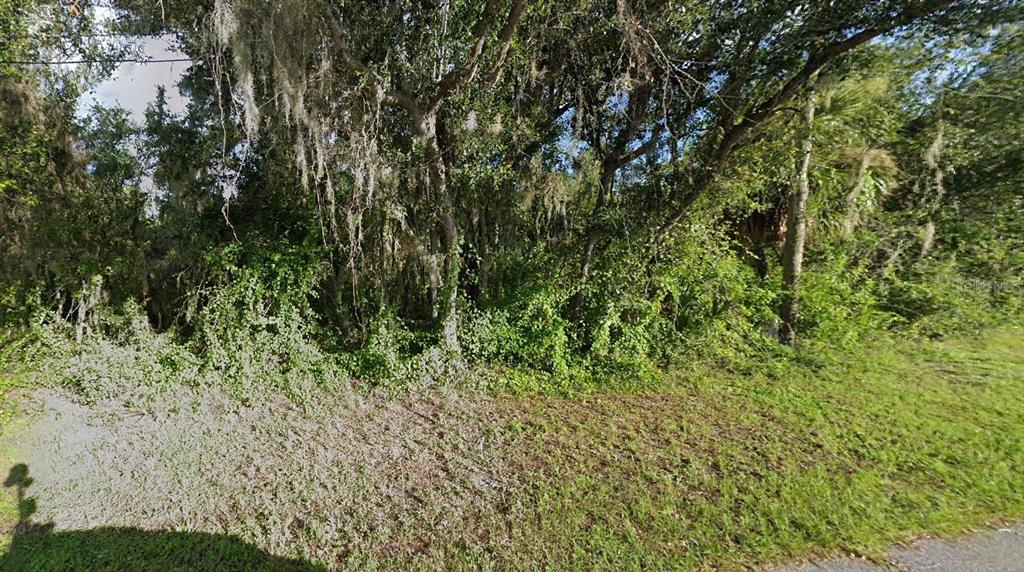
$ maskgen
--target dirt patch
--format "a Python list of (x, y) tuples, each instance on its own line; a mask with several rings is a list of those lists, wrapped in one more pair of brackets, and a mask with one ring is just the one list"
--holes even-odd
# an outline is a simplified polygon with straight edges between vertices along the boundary
[(61, 392), (39, 391), (23, 397), (26, 412), (35, 419), (14, 436), (14, 462), (26, 464), (34, 481), (25, 494), (36, 500), (32, 522), (53, 525), (55, 531), (115, 527), (236, 534), (273, 554), (296, 556), (333, 565), (348, 559), (371, 560), (407, 557), (458, 541), (458, 535), (477, 536), (480, 532), (473, 524), (474, 505), (493, 504), (512, 479), (501, 462), (494, 410), (486, 399), (469, 400), (452, 395), (428, 395), (397, 401), (342, 395), (327, 396), (304, 408), (283, 399), (244, 406), (217, 392), (198, 393), (182, 389), (164, 397), (144, 412), (115, 401), (86, 407)]

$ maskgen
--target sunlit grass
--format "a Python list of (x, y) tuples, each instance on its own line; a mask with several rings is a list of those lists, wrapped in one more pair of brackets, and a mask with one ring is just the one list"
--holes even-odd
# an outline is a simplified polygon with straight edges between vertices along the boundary
[[(486, 397), (476, 422), (458, 414), (467, 405), (453, 405), (437, 422), (398, 408), (380, 420), (408, 425), (419, 445), (445, 461), (440, 482), (426, 481), (414, 498), (351, 496), (302, 471), (310, 462), (300, 450), (282, 459), (282, 474), (293, 475), (286, 497), (234, 500), (239, 514), (226, 515), (221, 533), (331, 567), (474, 568), (737, 569), (826, 553), (853, 552), (878, 558), (891, 543), (923, 533), (954, 534), (980, 524), (1024, 517), (1024, 340), (1019, 329), (1005, 328), (938, 341), (892, 341), (886, 338), (862, 348), (783, 359), (737, 371), (691, 368), (652, 388), (561, 397), (550, 395)], [(83, 534), (28, 541), (37, 553), (22, 551), (19, 562), (43, 567), (48, 562), (90, 562), (79, 551), (89, 537), (112, 544), (92, 548), (115, 565), (128, 534)], [(489, 459), (503, 463), (503, 483), (484, 495), (473, 478), (487, 467), (459, 472), (458, 467), (472, 464), (478, 443), (451, 438), (451, 430), (488, 419), (466, 435), (488, 435)], [(401, 473), (417, 468), (388, 457), (352, 468), (369, 493), (400, 486)], [(305, 507), (303, 531), (283, 544), (272, 520), (255, 529), (262, 511), (287, 511), (288, 502)], [(347, 522), (333, 523), (329, 507), (351, 502)], [(8, 527), (17, 520), (17, 506), (5, 496), (2, 517)], [(207, 545), (182, 536), (175, 551)], [(388, 433), (376, 437), (381, 451), (390, 451)], [(238, 555), (266, 559), (238, 544)], [(241, 483), (240, 490), (258, 489), (263, 483)], [(381, 423), (370, 420), (358, 430), (371, 430)], [(153, 536), (158, 544), (175, 537)]]
[(709, 371), (697, 380), (685, 379), (667, 391), (635, 398), (604, 396), (582, 402), (539, 400), (529, 402), (519, 452), (536, 471), (528, 509), (518, 516), (517, 549), (534, 561), (578, 565), (594, 563), (617, 567), (738, 567), (820, 552), (849, 551), (877, 557), (890, 542), (925, 532), (953, 533), (990, 520), (1024, 516), (1024, 344), (1016, 328), (942, 342), (881, 343), (858, 354), (844, 354), (827, 367), (792, 366), (776, 376), (738, 376)]

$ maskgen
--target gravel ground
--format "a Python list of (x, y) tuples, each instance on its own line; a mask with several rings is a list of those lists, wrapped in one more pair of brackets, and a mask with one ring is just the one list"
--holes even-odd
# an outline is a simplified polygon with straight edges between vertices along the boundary
[(781, 567), (773, 572), (879, 572), (887, 570), (914, 572), (1024, 572), (1024, 524), (983, 531), (957, 539), (921, 539), (908, 546), (895, 547), (887, 553), (888, 562), (883, 566), (852, 558), (838, 558)]

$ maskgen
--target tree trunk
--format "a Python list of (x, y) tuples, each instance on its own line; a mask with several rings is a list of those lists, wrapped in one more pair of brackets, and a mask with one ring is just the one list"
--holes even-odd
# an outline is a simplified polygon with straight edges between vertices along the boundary
[(798, 292), (803, 260), (806, 231), (806, 205), (809, 194), (809, 170), (813, 149), (812, 130), (815, 112), (814, 86), (817, 74), (809, 78), (803, 116), (800, 152), (798, 158), (798, 171), (793, 184), (789, 202), (788, 223), (783, 255), (783, 279), (785, 291), (781, 312), (780, 340), (791, 345), (795, 338), (795, 327), (799, 314)]
[(925, 259), (931, 251), (935, 243), (937, 228), (935, 219), (945, 193), (944, 178), (944, 171), (942, 163), (942, 155), (945, 143), (944, 138), (945, 125), (943, 120), (944, 100), (944, 91), (939, 98), (937, 107), (938, 121), (935, 138), (925, 153), (925, 159), (927, 166), (931, 169), (934, 186), (934, 195), (929, 199), (927, 204), (928, 218), (924, 229), (920, 257)]
[(432, 186), (441, 207), (440, 223), (443, 230), (444, 269), (441, 281), (441, 291), (440, 302), (442, 306), (440, 314), (442, 325), (442, 343), (447, 350), (456, 353), (460, 351), (457, 321), (458, 281), (460, 269), (460, 251), (459, 235), (453, 200), (449, 192), (446, 167), (441, 150), (437, 130), (437, 116), (432, 114), (420, 119), (420, 131)]
[[(617, 170), (616, 166), (607, 160), (602, 167), (597, 198), (591, 218), (591, 227), (603, 213), (608, 199), (612, 191), (612, 187)], [(580, 272), (580, 284), (586, 284), (593, 255), (598, 239), (598, 235), (592, 227), (588, 232), (589, 236), (584, 250)]]

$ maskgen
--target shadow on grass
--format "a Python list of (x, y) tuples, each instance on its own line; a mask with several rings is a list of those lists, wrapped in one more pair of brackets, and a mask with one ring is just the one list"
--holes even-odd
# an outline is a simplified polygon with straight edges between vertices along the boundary
[(37, 508), (35, 498), (25, 498), (25, 491), (32, 483), (26, 464), (18, 464), (12, 468), (4, 486), (16, 487), (19, 518), (9, 550), (0, 556), (0, 570), (81, 572), (90, 571), (220, 571), (239, 570), (278, 571), (310, 571), (324, 569), (304, 561), (274, 556), (233, 536), (203, 533), (151, 531), (138, 529), (109, 527), (87, 530), (54, 532), (54, 524), (37, 524), (30, 521)]

